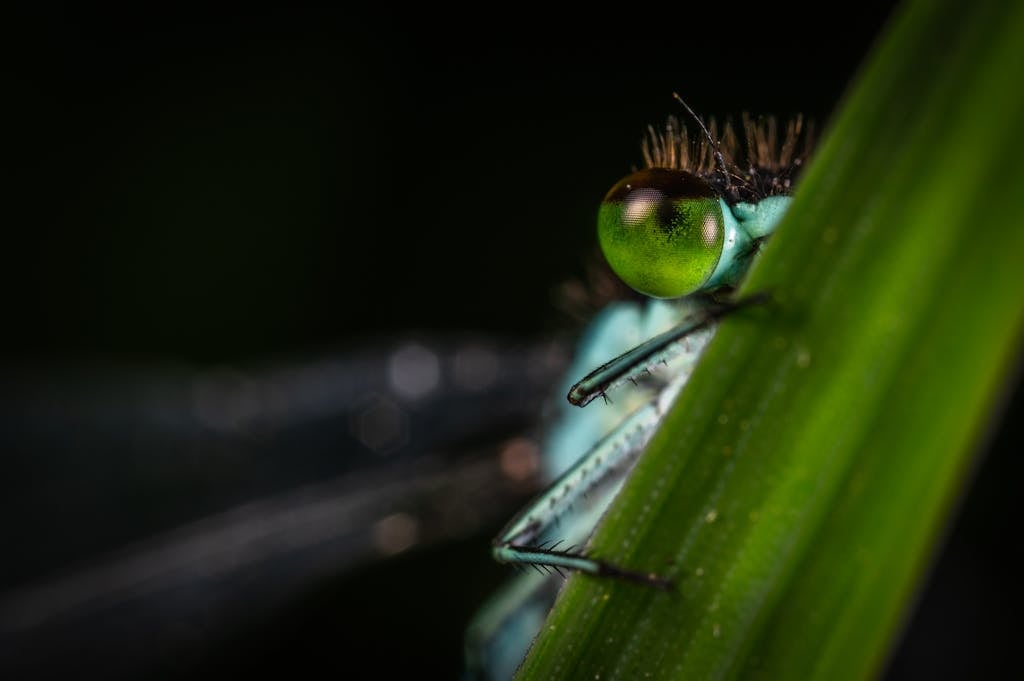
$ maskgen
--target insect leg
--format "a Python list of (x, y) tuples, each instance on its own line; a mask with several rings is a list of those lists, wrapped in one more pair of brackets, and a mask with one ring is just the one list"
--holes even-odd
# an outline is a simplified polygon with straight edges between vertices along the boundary
[(753, 304), (766, 302), (767, 296), (763, 294), (756, 294), (734, 302), (723, 302), (708, 298), (700, 298), (694, 301), (697, 311), (684, 319), (681, 323), (622, 354), (597, 368), (573, 386), (568, 395), (569, 403), (582, 407), (616, 387), (663, 363), (680, 356), (686, 356), (690, 360), (687, 366), (677, 368), (676, 374), (688, 374), (713, 334), (715, 326), (720, 319), (738, 310)]
[[(672, 583), (658, 575), (629, 570), (573, 550), (547, 545), (539, 540), (558, 522), (565, 542), (583, 542), (588, 537), (593, 525), (632, 468), (636, 457), (648, 442), (661, 418), (684, 381), (680, 380), (673, 383), (657, 397), (635, 411), (599, 442), (521, 513), (515, 517), (493, 543), (494, 557), (501, 562), (571, 569), (596, 575), (613, 577), (668, 589)], [(586, 506), (588, 501), (594, 502), (590, 513), (581, 514), (572, 508), (578, 504)]]

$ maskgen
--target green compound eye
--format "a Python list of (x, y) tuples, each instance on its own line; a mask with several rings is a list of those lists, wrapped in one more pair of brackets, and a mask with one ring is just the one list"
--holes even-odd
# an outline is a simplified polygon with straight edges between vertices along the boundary
[(598, 238), (605, 256), (612, 268), (625, 283), (641, 293), (658, 298), (674, 298), (697, 291), (714, 272), (723, 251), (724, 221), (718, 197), (707, 182), (685, 171), (652, 168), (633, 173), (620, 181), (609, 191), (601, 205), (598, 218)]

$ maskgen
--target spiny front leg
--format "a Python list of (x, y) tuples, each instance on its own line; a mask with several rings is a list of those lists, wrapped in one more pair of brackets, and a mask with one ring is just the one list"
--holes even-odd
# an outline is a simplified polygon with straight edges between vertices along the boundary
[(676, 326), (656, 336), (597, 368), (573, 386), (568, 395), (568, 401), (577, 406), (584, 407), (596, 398), (605, 396), (608, 391), (626, 382), (635, 380), (658, 365), (683, 356), (689, 359), (685, 366), (675, 368), (677, 375), (684, 372), (688, 375), (714, 333), (717, 322), (724, 317), (748, 306), (768, 302), (768, 293), (759, 293), (734, 301), (719, 301), (709, 298), (700, 298), (699, 309)]
[[(564, 549), (560, 546), (569, 543), (580, 544), (584, 542), (627, 476), (683, 382), (678, 381), (671, 384), (656, 398), (634, 412), (615, 429), (600, 441), (522, 512), (514, 518), (493, 543), (493, 555), (501, 562), (557, 571), (566, 569), (631, 581), (667, 590), (672, 588), (671, 581), (655, 574), (627, 569), (577, 551), (574, 546)], [(541, 541), (542, 536), (557, 525), (562, 538), (560, 542)]]

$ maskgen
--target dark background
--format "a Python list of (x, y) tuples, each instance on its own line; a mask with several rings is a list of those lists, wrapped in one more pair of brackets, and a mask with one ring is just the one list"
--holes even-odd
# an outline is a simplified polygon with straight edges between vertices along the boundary
[[(783, 13), (776, 7), (673, 12), (635, 5), (610, 15), (492, 12), (252, 10), (218, 13), (93, 12), (60, 6), (20, 17), (7, 92), (9, 145), (2, 304), (8, 414), (18, 414), (19, 390), (71, 370), (206, 371), (270, 361), (301, 364), (316, 355), (358, 356), (395, 338), (480, 336), (530, 344), (574, 328), (552, 301), (558, 284), (585, 273), (596, 207), (608, 187), (640, 160), (638, 143), (645, 126), (681, 112), (670, 96), (676, 90), (701, 114), (802, 112), (826, 122), (889, 13), (884, 2), (829, 20)], [(329, 668), (343, 674), (361, 668), (377, 677), (455, 678), (459, 672), (461, 628), (481, 598), (507, 574), (486, 556), (490, 526), (458, 542), (446, 542), (305, 586), (299, 596), (226, 631), (200, 621), (185, 653), (151, 640), (152, 654), (127, 671), (81, 650), (111, 648), (102, 635), (60, 645), (109, 675), (223, 676)], [(38, 448), (9, 416), (4, 457), (5, 581), (10, 589), (71, 570), (117, 547), (266, 493), (313, 481), (351, 465), (322, 460), (289, 467), (289, 459), (232, 470), (188, 458), (190, 485), (167, 491), (143, 474), (127, 475), (99, 449), (85, 452), (53, 421), (54, 443)], [(955, 678), (998, 670), (1008, 657), (1020, 600), (1006, 590), (1018, 571), (1002, 549), (1010, 511), (1007, 480), (1018, 480), (1016, 406), (1010, 407), (907, 638), (891, 666), (892, 678)], [(8, 648), (6, 660), (27, 674), (54, 672), (56, 662)]]

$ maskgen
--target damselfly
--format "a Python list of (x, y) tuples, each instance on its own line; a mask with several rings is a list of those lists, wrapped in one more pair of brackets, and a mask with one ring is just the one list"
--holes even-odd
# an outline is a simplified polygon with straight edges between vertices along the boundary
[[(661, 131), (650, 127), (642, 145), (645, 166), (617, 182), (606, 195), (598, 212), (598, 238), (608, 264), (625, 283), (650, 299), (646, 304), (618, 303), (604, 309), (585, 332), (569, 374), (568, 402), (546, 436), (544, 451), (551, 486), (515, 517), (494, 541), (493, 552), (498, 561), (533, 568), (505, 587), (478, 614), (467, 632), (467, 669), (472, 678), (503, 679), (512, 676), (542, 623), (567, 570), (628, 580), (663, 589), (673, 589), (671, 581), (641, 566), (616, 565), (586, 552), (586, 541), (689, 376), (722, 317), (746, 305), (766, 300), (765, 294), (739, 299), (731, 295), (789, 206), (792, 185), (812, 146), (813, 132), (800, 116), (780, 126), (775, 118), (743, 115), (738, 130), (728, 121), (719, 129), (713, 119), (708, 126), (676, 95), (701, 131), (692, 141), (685, 127), (672, 117)], [(637, 388), (616, 392), (612, 403), (609, 393), (628, 381)], [(600, 396), (606, 404), (579, 411)]]

